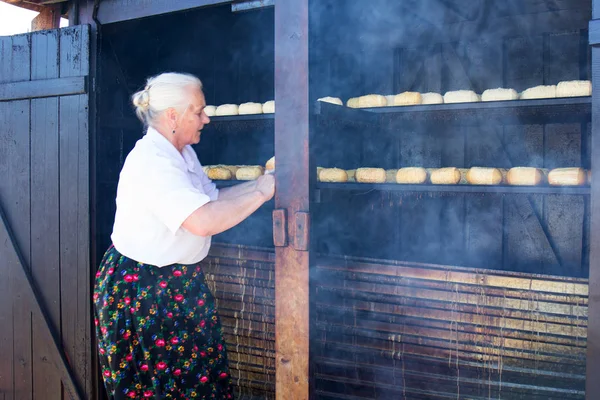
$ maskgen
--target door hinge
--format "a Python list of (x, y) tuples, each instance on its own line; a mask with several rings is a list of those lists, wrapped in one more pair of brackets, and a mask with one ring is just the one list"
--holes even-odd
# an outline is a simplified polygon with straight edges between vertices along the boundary
[(275, 209), (273, 212), (273, 239), (275, 247), (286, 247), (288, 242), (287, 239), (287, 213), (285, 209)]
[[(308, 212), (297, 212), (294, 214), (293, 227), (293, 240), (291, 244), (294, 249), (300, 251), (307, 251), (309, 247), (310, 217)], [(275, 247), (286, 247), (288, 244), (287, 213), (286, 209), (277, 209), (273, 211), (273, 239)]]
[(300, 251), (307, 251), (309, 247), (310, 218), (309, 213), (303, 212), (296, 212), (294, 221), (295, 223), (295, 232), (294, 249)]

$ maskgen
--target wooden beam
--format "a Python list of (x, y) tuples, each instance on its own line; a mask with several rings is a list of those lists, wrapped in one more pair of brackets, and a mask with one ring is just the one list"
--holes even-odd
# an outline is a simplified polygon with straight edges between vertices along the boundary
[(2, 254), (3, 272), (8, 268), (13, 268), (13, 273), (21, 276), (22, 281), (26, 283), (19, 288), (25, 291), (24, 295), (32, 299), (31, 303), (34, 314), (43, 318), (43, 323), (40, 325), (46, 337), (46, 343), (53, 362), (59, 373), (65, 389), (72, 399), (80, 400), (84, 398), (83, 393), (77, 382), (76, 377), (68, 362), (68, 359), (62, 347), (59, 333), (52, 323), (52, 321), (46, 309), (41, 301), (42, 297), (33, 279), (30, 271), (27, 267), (23, 256), (17, 246), (15, 236), (8, 223), (8, 220), (0, 204), (0, 254)]
[(87, 93), (87, 77), (70, 77), (66, 78), (61, 78), (37, 80), (0, 84), (0, 101), (8, 101), (58, 96), (82, 94)]
[[(310, 251), (307, 247), (310, 239), (297, 230), (308, 229), (308, 221), (310, 200), (309, 173), (309, 46), (309, 0), (277, 0), (275, 11), (275, 100), (277, 107), (275, 118), (275, 152), (278, 162), (276, 173), (276, 210), (286, 209), (288, 238), (286, 247), (276, 247), (276, 290), (276, 399), (309, 399), (309, 279)], [(304, 216), (305, 223), (297, 224), (298, 215)]]
[(29, 10), (34, 11), (40, 12), (45, 7), (39, 4), (27, 2), (19, 0), (0, 0), (0, 2), (2, 2), (18, 7)]
[(105, 24), (124, 21), (169, 13), (197, 8), (231, 3), (231, 0), (179, 0), (175, 1), (171, 0), (103, 0), (99, 4), (97, 17), (101, 24)]
[(56, 29), (60, 27), (61, 11), (61, 6), (59, 5), (45, 6), (40, 12), (31, 22), (31, 31), (33, 32), (37, 31), (44, 30)]
[(590, 41), (592, 45), (592, 58), (591, 63), (593, 91), (592, 95), (591, 164), (592, 172), (590, 218), (589, 296), (588, 319), (586, 381), (586, 399), (590, 400), (600, 398), (600, 380), (597, 376), (600, 372), (600, 162), (598, 162), (600, 155), (600, 88), (600, 35), (596, 20), (600, 20), (600, 0), (593, 0), (593, 20), (590, 26)]

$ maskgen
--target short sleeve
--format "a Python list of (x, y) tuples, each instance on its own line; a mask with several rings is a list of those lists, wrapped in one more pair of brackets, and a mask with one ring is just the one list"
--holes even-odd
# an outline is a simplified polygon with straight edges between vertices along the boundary
[(196, 210), (211, 201), (211, 197), (195, 188), (188, 174), (183, 170), (174, 162), (164, 157), (157, 157), (152, 166), (147, 169), (148, 173), (144, 183), (145, 201), (150, 211), (174, 233), (180, 228), (182, 223)]

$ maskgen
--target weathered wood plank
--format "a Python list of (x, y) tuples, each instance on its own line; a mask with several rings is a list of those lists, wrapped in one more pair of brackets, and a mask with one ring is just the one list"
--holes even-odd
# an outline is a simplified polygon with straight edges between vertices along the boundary
[[(29, 266), (27, 266), (23, 252), (18, 248), (18, 244), (15, 233), (11, 229), (8, 218), (3, 208), (0, 207), (0, 249), (5, 257), (6, 266), (12, 270), (22, 283), (23, 296), (30, 299), (30, 304), (35, 314), (42, 316), (45, 321), (47, 344), (52, 354), (51, 358), (54, 362), (55, 366), (58, 370), (69, 397), (76, 400), (82, 399), (81, 391), (74, 380), (75, 377), (73, 371), (69, 366), (67, 359), (61, 350), (61, 346), (58, 329), (52, 326), (52, 322), (42, 303), (41, 296), (32, 278)], [(30, 387), (29, 392), (19, 393), (15, 390), (15, 399), (29, 398), (33, 395)]]
[[(275, 155), (283, 162), (278, 165), (276, 177), (278, 189), (275, 195), (276, 209), (287, 209), (289, 238), (295, 237), (295, 212), (310, 212), (309, 131), (309, 0), (281, 0), (275, 9), (275, 100), (277, 104), (277, 112), (275, 116)], [(309, 281), (310, 251), (298, 251), (294, 249), (295, 243), (289, 243), (288, 247), (276, 247), (276, 333), (277, 337), (276, 374), (276, 392), (283, 398), (304, 399), (309, 397)]]
[[(355, 366), (358, 380), (369, 381), (378, 389), (392, 382), (397, 373), (439, 380), (449, 380), (455, 383), (443, 389), (446, 394), (458, 389), (463, 397), (475, 385), (505, 387), (517, 387), (525, 393), (537, 391), (568, 393), (564, 389), (578, 389), (575, 398), (582, 398), (582, 375), (584, 368), (587, 281), (579, 279), (562, 280), (530, 274), (506, 273), (480, 269), (474, 274), (472, 269), (344, 257), (317, 260), (316, 268), (323, 280), (317, 282), (315, 353), (317, 366), (337, 360), (346, 360)], [(536, 295), (540, 292), (560, 291), (558, 303), (549, 298), (543, 301)], [(400, 378), (397, 385), (411, 391), (418, 388), (420, 384)], [(378, 378), (370, 378), (364, 367), (378, 366)], [(556, 307), (562, 307), (561, 320), (549, 321), (557, 316)], [(333, 381), (341, 382), (346, 375), (334, 376)], [(446, 367), (438, 371), (436, 363), (444, 363)], [(439, 302), (441, 293), (446, 300)], [(412, 296), (422, 297), (417, 302)], [(414, 359), (409, 365), (407, 358)]]
[[(5, 122), (7, 130), (0, 133), (3, 137), (0, 141), (4, 141), (8, 147), (8, 154), (5, 158), (8, 163), (8, 169), (6, 175), (0, 172), (0, 176), (6, 176), (6, 187), (0, 182), (0, 202), (6, 205), (9, 220), (12, 226), (16, 226), (15, 233), (18, 244), (21, 248), (25, 258), (29, 262), (31, 257), (30, 234), (30, 168), (29, 164), (30, 152), (29, 127), (30, 112), (29, 101), (17, 101), (9, 103)], [(13, 391), (15, 398), (29, 399), (32, 395), (31, 310), (31, 300), (24, 291), (20, 290), (24, 282), (18, 272), (13, 270), (11, 274), (10, 283), (12, 287), (13, 339), (14, 355), (12, 365), (14, 376), (14, 386)], [(30, 39), (28, 35), (18, 35), (9, 40), (10, 46), (2, 61), (10, 66), (7, 75), (8, 81), (30, 80)]]
[(180, 0), (176, 2), (169, 0), (127, 0), (123, 1), (115, 0), (107, 0), (99, 3), (98, 14), (98, 20), (103, 24), (118, 22), (141, 18), (180, 11), (201, 7), (231, 3), (233, 0)]
[[(32, 275), (54, 326), (59, 327), (61, 318), (60, 308), (59, 229), (60, 223), (58, 181), (58, 162), (59, 158), (58, 141), (58, 122), (59, 102), (57, 97), (31, 100), (31, 222), (32, 254), (31, 263)], [(34, 314), (33, 323), (33, 393), (46, 393), (47, 399), (61, 399), (61, 385), (60, 376), (51, 359), (51, 351), (47, 347), (43, 317)], [(32, 66), (32, 80), (54, 79), (59, 77), (58, 51), (59, 53), (58, 30), (35, 33), (31, 35), (32, 45)]]
[[(600, 92), (598, 88), (600, 84), (600, 47), (596, 44), (592, 49), (592, 83), (594, 88), (592, 95), (592, 136), (591, 145), (592, 189), (590, 201), (590, 234), (589, 299), (588, 344), (586, 372), (586, 392), (589, 399), (600, 397), (600, 379), (596, 379), (600, 371), (600, 163), (596, 161), (600, 156)], [(600, 0), (593, 0), (593, 20), (600, 20)]]
[[(61, 298), (63, 342), (81, 386), (87, 396), (91, 396), (93, 379), (91, 366), (92, 358), (91, 328), (90, 285), (90, 260), (89, 247), (90, 243), (89, 194), (89, 120), (88, 109), (89, 95), (66, 96), (60, 99), (59, 132), (59, 144), (60, 160), (59, 164), (60, 210), (61, 219), (60, 232)], [(79, 76), (89, 74), (89, 31), (87, 26), (77, 26), (60, 31), (60, 77)]]
[[(0, 362), (0, 392), (8, 399), (13, 399), (14, 387), (14, 379), (13, 360), (14, 356), (13, 343), (13, 308), (12, 272), (3, 256), (0, 260), (0, 268), (2, 272), (2, 279), (0, 279), (0, 353), (4, 362)], [(13, 170), (18, 148), (12, 129), (12, 112), (15, 103), (0, 103), (0, 202), (14, 209), (13, 190)], [(0, 63), (0, 81), (8, 79), (8, 70), (12, 52), (11, 37), (0, 37), (0, 59), (4, 61)]]
[(24, 99), (50, 97), (86, 93), (87, 91), (87, 78), (80, 76), (75, 77), (58, 79), (47, 79), (35, 81), (30, 81), (16, 82), (5, 84), (0, 84), (0, 101), (7, 101)]

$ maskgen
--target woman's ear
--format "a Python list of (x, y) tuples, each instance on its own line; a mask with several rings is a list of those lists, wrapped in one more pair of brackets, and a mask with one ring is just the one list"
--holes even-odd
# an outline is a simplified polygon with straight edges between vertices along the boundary
[(168, 108), (166, 111), (166, 116), (171, 128), (173, 129), (177, 128), (178, 113), (177, 112), (174, 108)]

